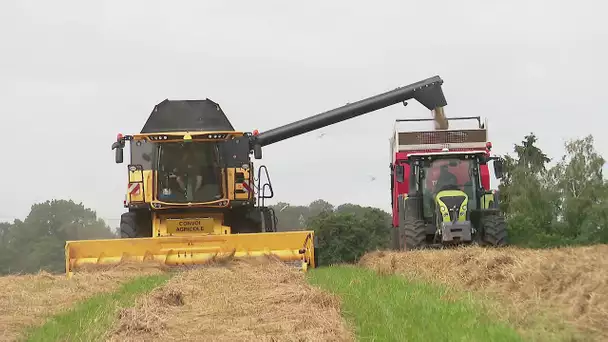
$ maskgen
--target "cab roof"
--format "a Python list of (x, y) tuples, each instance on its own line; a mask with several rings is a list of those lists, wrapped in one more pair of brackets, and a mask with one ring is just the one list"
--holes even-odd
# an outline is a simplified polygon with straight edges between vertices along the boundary
[(165, 99), (154, 107), (148, 119), (141, 130), (141, 134), (154, 133), (183, 132), (190, 132), (203, 131), (207, 132), (220, 131), (234, 131), (234, 128), (219, 105), (210, 99), (200, 100), (171, 100)]

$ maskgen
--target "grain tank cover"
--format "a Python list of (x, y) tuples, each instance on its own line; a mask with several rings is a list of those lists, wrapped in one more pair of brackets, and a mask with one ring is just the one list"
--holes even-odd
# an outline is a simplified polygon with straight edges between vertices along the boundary
[(192, 131), (234, 131), (234, 128), (219, 105), (210, 99), (200, 100), (170, 100), (166, 99), (155, 106), (148, 119), (140, 133), (156, 133), (169, 132)]

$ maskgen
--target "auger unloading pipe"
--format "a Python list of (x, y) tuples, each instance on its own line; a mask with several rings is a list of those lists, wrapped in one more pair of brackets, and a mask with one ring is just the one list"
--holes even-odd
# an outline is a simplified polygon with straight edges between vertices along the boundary
[(301, 134), (306, 133), (377, 110), (412, 99), (415, 99), (430, 110), (438, 111), (442, 113), (442, 107), (447, 105), (442, 89), (443, 80), (439, 76), (436, 76), (381, 94), (371, 97), (288, 124), (263, 132), (256, 136), (252, 137), (252, 148), (259, 149), (263, 146), (269, 145)]

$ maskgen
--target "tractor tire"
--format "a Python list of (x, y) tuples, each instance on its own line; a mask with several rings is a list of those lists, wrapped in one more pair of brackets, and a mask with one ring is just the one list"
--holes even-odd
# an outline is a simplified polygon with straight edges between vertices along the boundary
[(121, 238), (131, 238), (152, 237), (152, 232), (151, 221), (149, 215), (145, 215), (148, 213), (132, 212), (122, 213), (120, 224), (120, 230)]
[(483, 228), (481, 239), (482, 245), (488, 246), (501, 247), (507, 245), (507, 231), (506, 222), (503, 216), (495, 215), (489, 215), (482, 218), (481, 222), (482, 230)]
[(400, 249), (400, 231), (398, 227), (395, 227), (391, 225), (391, 249), (395, 251), (399, 251)]
[(424, 248), (426, 244), (426, 229), (425, 225), (423, 221), (418, 219), (406, 218), (403, 224), (403, 235), (401, 247), (404, 250), (411, 250)]

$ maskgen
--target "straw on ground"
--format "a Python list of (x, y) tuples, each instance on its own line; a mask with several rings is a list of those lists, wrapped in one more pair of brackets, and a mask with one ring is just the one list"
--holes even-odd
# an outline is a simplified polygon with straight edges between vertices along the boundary
[(516, 325), (525, 336), (539, 340), (567, 340), (575, 338), (586, 340), (608, 340), (608, 282), (608, 245), (597, 245), (590, 247), (579, 247), (539, 250), (515, 248), (487, 249), (475, 247), (429, 251), (391, 252), (375, 252), (364, 256), (359, 262), (360, 266), (366, 267), (382, 272), (396, 273), (411, 279), (418, 279), (444, 284), (462, 291), (475, 291), (491, 311)]

